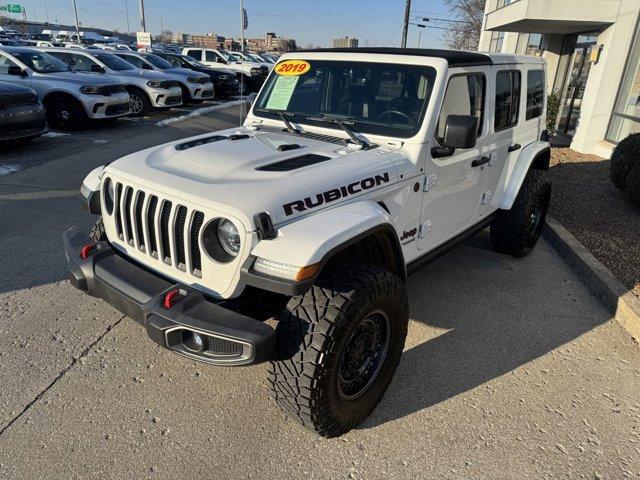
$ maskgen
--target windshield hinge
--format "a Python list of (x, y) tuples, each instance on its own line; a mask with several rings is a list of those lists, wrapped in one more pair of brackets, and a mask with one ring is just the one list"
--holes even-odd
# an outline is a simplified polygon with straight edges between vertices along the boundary
[(427, 192), (435, 186), (437, 182), (437, 176), (432, 174), (433, 175), (429, 175), (424, 178), (423, 189), (424, 192)]

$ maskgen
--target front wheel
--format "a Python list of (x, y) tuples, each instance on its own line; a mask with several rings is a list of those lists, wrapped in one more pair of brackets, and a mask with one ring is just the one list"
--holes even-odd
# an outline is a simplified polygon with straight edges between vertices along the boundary
[(551, 195), (551, 182), (546, 171), (531, 169), (526, 176), (515, 201), (511, 209), (499, 211), (498, 216), (491, 224), (490, 236), (493, 247), (497, 252), (508, 254), (517, 257), (523, 257), (532, 251), (538, 240), (546, 219)]
[(407, 333), (408, 315), (408, 302), (404, 284), (396, 275), (376, 266), (354, 262), (347, 262), (328, 267), (311, 289), (303, 295), (292, 298), (280, 317), (276, 332), (276, 360), (270, 363), (269, 380), (272, 396), (284, 412), (307, 428), (325, 437), (336, 437), (354, 428), (374, 410), (390, 383), (402, 353)]
[(151, 109), (151, 105), (149, 100), (147, 96), (143, 91), (136, 88), (129, 88), (129, 94), (130, 116), (135, 117), (142, 117), (149, 113)]
[(88, 119), (83, 106), (78, 101), (73, 98), (65, 96), (61, 96), (51, 100), (47, 103), (46, 110), (47, 120), (51, 128), (55, 130), (70, 131), (79, 130), (86, 126)]

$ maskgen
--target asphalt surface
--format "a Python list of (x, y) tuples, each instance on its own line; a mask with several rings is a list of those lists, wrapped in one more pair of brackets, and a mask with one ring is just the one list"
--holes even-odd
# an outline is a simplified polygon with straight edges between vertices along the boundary
[(638, 478), (640, 474), (640, 362), (639, 348), (548, 245), (543, 240), (529, 257), (518, 260), (491, 252), (485, 232), (409, 278), (411, 321), (405, 354), (392, 384), (376, 411), (361, 427), (338, 439), (319, 439), (283, 416), (267, 396), (266, 366), (232, 369), (208, 367), (169, 353), (148, 340), (142, 328), (106, 304), (78, 292), (67, 283), (60, 234), (71, 225), (88, 228), (93, 219), (80, 208), (75, 196), (83, 176), (92, 168), (145, 147), (237, 124), (240, 113), (237, 106), (160, 128), (157, 118), (119, 124), (68, 136), (43, 138), (9, 157), (22, 170), (0, 177), (0, 373), (0, 479), (73, 479), (382, 478), (512, 479), (517, 478)]

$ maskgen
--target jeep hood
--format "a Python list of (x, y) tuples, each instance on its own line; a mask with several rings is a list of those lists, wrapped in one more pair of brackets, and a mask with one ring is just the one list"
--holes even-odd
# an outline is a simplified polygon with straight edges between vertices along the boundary
[(396, 162), (404, 158), (402, 151), (377, 148), (365, 151), (354, 145), (345, 146), (342, 142), (328, 142), (272, 130), (254, 130), (242, 127), (208, 134), (152, 148), (126, 156), (110, 164), (104, 172), (142, 189), (147, 188), (193, 205), (236, 216), (250, 229), (254, 229), (253, 218), (256, 213), (269, 212), (275, 225), (323, 209), (391, 185), (397, 181)]

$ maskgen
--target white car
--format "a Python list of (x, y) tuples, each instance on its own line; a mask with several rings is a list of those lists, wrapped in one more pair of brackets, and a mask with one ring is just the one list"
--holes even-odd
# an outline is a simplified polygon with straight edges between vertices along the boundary
[(220, 67), (222, 64), (226, 68), (235, 72), (240, 83), (241, 93), (245, 94), (258, 91), (264, 82), (269, 72), (269, 68), (260, 63), (252, 62), (242, 61), (226, 50), (200, 47), (188, 47), (183, 49), (182, 54), (186, 55), (207, 66), (213, 68)]
[[(90, 212), (101, 215), (89, 237), (72, 228), (63, 236), (71, 282), (78, 288), (103, 299), (142, 324), (153, 341), (184, 356), (210, 364), (234, 366), (269, 362), (269, 390), (283, 411), (309, 429), (323, 436), (338, 436), (355, 427), (372, 412), (389, 385), (404, 349), (409, 313), (406, 277), (470, 236), (488, 227), (494, 250), (521, 258), (534, 248), (545, 222), (551, 191), (549, 176), (550, 149), (545, 129), (545, 60), (535, 57), (453, 51), (388, 48), (361, 48), (297, 52), (283, 55), (255, 101), (242, 127), (208, 133), (133, 153), (89, 173), (81, 188)], [(275, 330), (264, 321), (271, 318), (277, 323)]]
[(234, 51), (229, 52), (238, 58), (242, 61), (247, 62), (251, 62), (256, 63), (262, 66), (266, 66), (270, 71), (273, 66), (271, 62), (266, 61), (258, 55), (246, 52)]
[(34, 48), (20, 47), (0, 47), (0, 80), (19, 84), (34, 89), (45, 108), (50, 127), (57, 130), (76, 130), (87, 126), (87, 119), (104, 120), (116, 119), (129, 113), (129, 96), (124, 85), (109, 76), (98, 77), (73, 71), (64, 63), (48, 54)]
[(170, 63), (154, 54), (133, 52), (117, 51), (114, 54), (138, 68), (145, 70), (153, 70), (168, 75), (179, 82), (182, 93), (182, 101), (184, 104), (193, 103), (200, 103), (204, 101), (213, 99), (214, 95), (214, 88), (211, 80), (209, 76), (187, 69), (173, 67)]
[(67, 49), (53, 48), (41, 48), (40, 50), (48, 53), (72, 67), (75, 71), (109, 76), (116, 79), (126, 86), (129, 95), (131, 116), (143, 116), (153, 109), (162, 109), (182, 105), (182, 92), (179, 82), (169, 75), (151, 70), (143, 70), (122, 59), (115, 55), (115, 51), (99, 50), (67, 51)]

